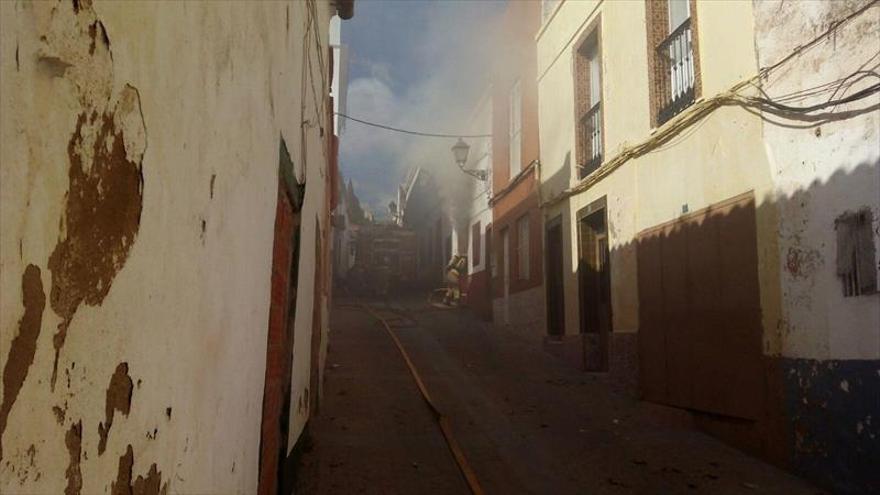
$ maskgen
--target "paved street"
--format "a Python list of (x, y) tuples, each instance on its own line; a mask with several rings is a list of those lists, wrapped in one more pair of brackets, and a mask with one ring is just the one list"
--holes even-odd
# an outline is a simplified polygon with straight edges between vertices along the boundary
[[(470, 317), (468, 311), (440, 310), (416, 303), (372, 303), (391, 323), (422, 376), (436, 404), (450, 420), (456, 437), (487, 494), (713, 493), (776, 494), (822, 493), (799, 479), (690, 428), (683, 413), (642, 402), (612, 390), (599, 375), (584, 374), (542, 351), (540, 345), (494, 330)], [(333, 309), (324, 401), (311, 427), (312, 448), (301, 458), (299, 493), (466, 494), (468, 490), (434, 418), (423, 401), (394, 343), (372, 316), (344, 300)]]

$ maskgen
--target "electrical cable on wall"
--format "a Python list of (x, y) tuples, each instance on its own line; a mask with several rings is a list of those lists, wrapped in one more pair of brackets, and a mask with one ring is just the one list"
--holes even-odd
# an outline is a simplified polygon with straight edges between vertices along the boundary
[[(736, 84), (728, 90), (707, 99), (697, 101), (664, 125), (658, 128), (657, 132), (639, 144), (626, 147), (577, 184), (542, 202), (540, 206), (544, 208), (584, 191), (630, 160), (656, 150), (669, 142), (683, 131), (705, 118), (719, 108), (726, 106), (741, 106), (748, 109), (756, 109), (784, 117), (798, 115), (806, 116), (813, 112), (827, 108), (864, 99), (880, 92), (880, 83), (876, 83), (848, 96), (834, 99), (839, 90), (849, 82), (847, 89), (859, 80), (871, 76), (880, 77), (876, 72), (863, 70), (866, 65), (880, 54), (875, 54), (855, 72), (841, 79), (799, 92), (797, 99), (811, 97), (835, 88), (831, 96), (826, 102), (815, 105), (798, 107), (784, 104), (767, 97), (765, 92), (759, 87), (758, 83), (799, 55), (811, 49), (846, 24), (880, 2), (880, 0), (874, 0), (839, 20), (832, 23), (827, 30), (809, 42), (796, 48), (786, 56), (772, 65), (761, 69), (758, 73)], [(765, 97), (745, 96), (740, 92), (748, 86), (755, 88)], [(540, 184), (540, 165), (537, 169)], [(856, 81), (849, 81), (855, 77)]]

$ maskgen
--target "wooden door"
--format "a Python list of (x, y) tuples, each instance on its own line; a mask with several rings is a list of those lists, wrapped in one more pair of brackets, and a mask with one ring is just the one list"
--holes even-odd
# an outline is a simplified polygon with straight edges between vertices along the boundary
[(293, 336), (292, 332), (296, 297), (294, 274), (296, 270), (296, 245), (298, 241), (299, 217), (293, 206), (283, 182), (279, 181), (272, 260), (270, 303), (260, 444), (258, 494), (276, 494), (280, 482), (281, 466), (287, 455), (287, 438), (289, 422), (290, 386), (292, 367)]
[(637, 245), (640, 325), (639, 336), (640, 381), (644, 397), (648, 400), (737, 418), (756, 419), (762, 411), (764, 398), (761, 338), (762, 333), (758, 273), (756, 224), (754, 198), (747, 193), (669, 223), (641, 232)]
[(579, 262), (578, 267), (580, 291), (581, 334), (583, 334), (583, 353), (584, 369), (590, 371), (607, 371), (611, 320), (610, 268), (609, 261), (610, 256), (606, 220), (606, 210), (601, 208), (582, 217), (578, 222), (579, 238)]
[(546, 233), (547, 241), (546, 261), (547, 285), (546, 289), (548, 334), (552, 336), (561, 336), (565, 334), (564, 272), (563, 253), (563, 233), (561, 216), (549, 222)]

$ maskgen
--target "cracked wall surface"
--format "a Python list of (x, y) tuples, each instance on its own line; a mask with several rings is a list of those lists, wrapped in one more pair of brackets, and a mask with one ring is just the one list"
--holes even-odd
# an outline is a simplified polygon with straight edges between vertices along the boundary
[[(256, 490), (275, 199), (279, 133), (286, 138), (293, 160), (291, 174), (310, 186), (302, 207), (303, 216), (321, 219), (301, 231), (301, 243), (313, 243), (325, 226), (327, 161), (325, 155), (323, 101), (313, 102), (311, 89), (303, 92), (303, 45), (308, 13), (306, 1), (252, 4), (178, 2), (123, 4), (90, 0), (0, 2), (0, 229), (0, 382), (0, 493), (115, 493), (214, 492), (251, 493)], [(292, 398), (303, 396), (309, 385), (314, 250), (304, 249), (300, 261), (295, 346)], [(315, 35), (326, 48), (329, 6), (318, 1)], [(308, 409), (292, 411), (289, 446), (294, 445), (310, 413)], [(312, 73), (320, 78), (319, 57), (311, 52)]]

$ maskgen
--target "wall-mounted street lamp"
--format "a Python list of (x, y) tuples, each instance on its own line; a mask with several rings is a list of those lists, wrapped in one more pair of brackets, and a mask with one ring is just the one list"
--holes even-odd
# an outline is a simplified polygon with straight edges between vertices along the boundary
[(462, 138), (459, 138), (455, 145), (451, 148), (456, 162), (460, 169), (465, 173), (479, 180), (484, 181), (488, 180), (488, 171), (481, 169), (466, 169), (465, 167), (470, 147)]

